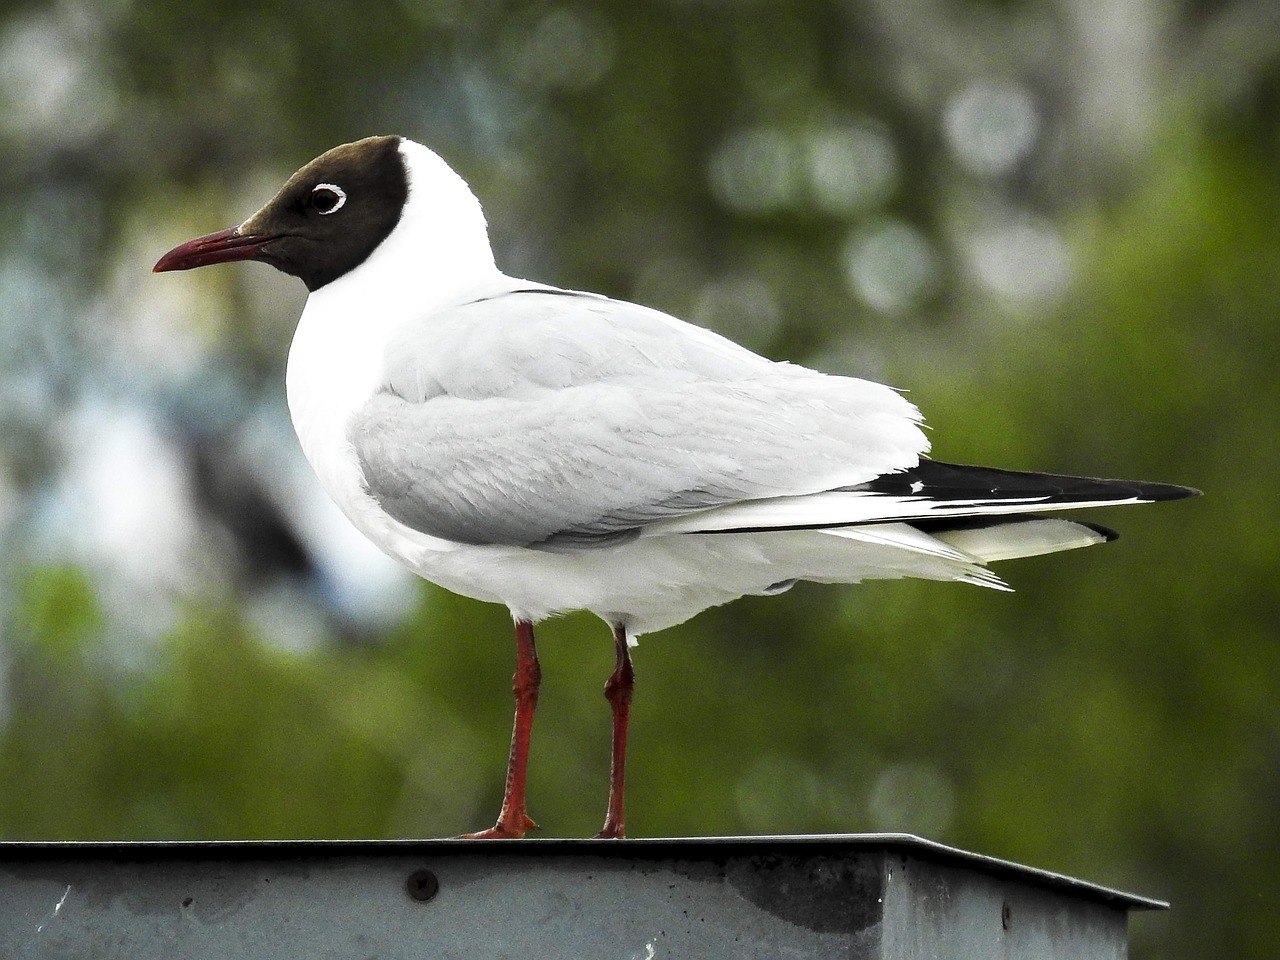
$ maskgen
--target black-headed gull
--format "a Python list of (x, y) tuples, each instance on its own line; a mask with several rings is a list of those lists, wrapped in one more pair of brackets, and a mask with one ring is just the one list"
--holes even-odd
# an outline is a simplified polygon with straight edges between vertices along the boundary
[(260, 260), (303, 280), (310, 292), (289, 353), (287, 399), (301, 446), (328, 494), (364, 535), (415, 573), (459, 594), (507, 605), (516, 623), (515, 722), (503, 804), (496, 825), (472, 837), (520, 837), (533, 826), (525, 807), (525, 773), (540, 676), (532, 624), (563, 611), (590, 610), (612, 627), (617, 664), (605, 687), (613, 712), (612, 783), (602, 838), (624, 836), (624, 764), (633, 675), (629, 647), (640, 634), (664, 628), (743, 595), (778, 593), (798, 580), (847, 583), (906, 576), (1004, 587), (985, 563), (1102, 543), (1114, 534), (1093, 524), (1039, 516), (1044, 511), (1183, 498), (1196, 491), (1172, 485), (1069, 477), (952, 465), (929, 460), (919, 411), (891, 387), (766, 359), (720, 336), (644, 306), (508, 277), (496, 266), (480, 205), (467, 184), (430, 149), (402, 137), (375, 137), (332, 149), (298, 171), (266, 206), (238, 227), (184, 243), (161, 258), (156, 272), (237, 260)]

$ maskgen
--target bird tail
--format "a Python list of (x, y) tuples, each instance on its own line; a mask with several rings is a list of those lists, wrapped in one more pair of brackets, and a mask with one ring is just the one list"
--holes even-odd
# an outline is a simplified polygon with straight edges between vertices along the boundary
[(1014, 516), (994, 518), (976, 518), (952, 521), (926, 521), (912, 524), (913, 528), (947, 544), (983, 564), (1060, 552), (1115, 540), (1119, 535), (1109, 528), (1096, 524), (1053, 517)]
[[(821, 536), (827, 540), (856, 541), (857, 547), (852, 551), (817, 547), (823, 560), (801, 578), (832, 582), (907, 577), (958, 581), (1001, 590), (1012, 589), (985, 565), (991, 562), (1065, 551), (1116, 539), (1115, 532), (1098, 525), (1054, 517), (1010, 516), (997, 518), (972, 518), (957, 520), (932, 520), (915, 523), (880, 523), (792, 533), (783, 536)], [(851, 574), (846, 563), (857, 565)]]

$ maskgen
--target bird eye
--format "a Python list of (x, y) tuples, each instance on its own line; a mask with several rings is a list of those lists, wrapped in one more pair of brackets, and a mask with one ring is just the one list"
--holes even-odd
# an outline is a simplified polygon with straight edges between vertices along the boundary
[(313, 188), (310, 196), (311, 204), (321, 215), (331, 214), (341, 208), (346, 203), (346, 193), (339, 187), (332, 184), (322, 183)]

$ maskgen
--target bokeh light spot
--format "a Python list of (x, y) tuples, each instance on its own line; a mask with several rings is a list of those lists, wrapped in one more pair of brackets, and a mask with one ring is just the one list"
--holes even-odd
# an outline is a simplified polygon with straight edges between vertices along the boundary
[(714, 195), (725, 206), (736, 211), (752, 213), (772, 212), (787, 206), (797, 194), (799, 183), (799, 158), (795, 143), (780, 129), (773, 127), (757, 127), (735, 131), (717, 150), (710, 161), (708, 175)]
[(504, 51), (512, 73), (530, 86), (546, 89), (582, 90), (591, 87), (606, 74), (613, 62), (615, 49), (614, 37), (608, 25), (597, 15), (561, 6), (550, 11), (529, 29), (523, 24), (514, 27), (507, 33)]
[(895, 220), (887, 220), (854, 232), (846, 245), (844, 266), (847, 280), (856, 293), (869, 305), (883, 312), (900, 312), (918, 305), (928, 297), (936, 287), (939, 275), (939, 259), (930, 243), (920, 231), (908, 224)]
[(898, 180), (898, 163), (894, 147), (886, 132), (870, 124), (854, 124), (846, 126), (820, 129), (809, 134), (804, 145), (811, 190), (818, 205), (832, 214), (842, 215), (879, 206), (892, 194)]
[(910, 832), (933, 837), (944, 835), (954, 819), (955, 791), (951, 780), (936, 765), (919, 762), (905, 762), (887, 768), (874, 781), (868, 797), (868, 808), (872, 823), (877, 830), (893, 832)]
[(973, 172), (988, 175), (1007, 174), (1031, 151), (1038, 135), (1040, 124), (1039, 115), (1030, 93), (1021, 86), (1007, 84), (977, 83), (967, 88), (949, 104), (945, 114), (945, 129), (952, 148), (961, 162)]
[(975, 230), (967, 247), (967, 257), (975, 279), (992, 292), (1009, 299), (1030, 300), (1048, 298), (1061, 292), (1069, 283), (1072, 272), (1069, 251), (1060, 233), (1050, 222), (1024, 214), (1020, 214)]

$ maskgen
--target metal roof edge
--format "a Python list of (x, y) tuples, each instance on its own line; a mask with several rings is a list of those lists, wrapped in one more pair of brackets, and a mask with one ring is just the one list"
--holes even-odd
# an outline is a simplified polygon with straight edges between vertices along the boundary
[(674, 853), (705, 854), (716, 848), (742, 848), (743, 852), (763, 853), (777, 847), (816, 846), (893, 850), (926, 859), (959, 865), (994, 875), (1018, 879), (1124, 909), (1167, 910), (1169, 903), (1061, 874), (965, 850), (906, 833), (853, 833), (845, 834), (639, 838), (616, 840), (541, 838), (478, 841), (459, 839), (326, 840), (322, 839), (262, 840), (27, 841), (0, 841), (0, 862), (61, 857), (102, 857), (133, 860), (199, 858), (226, 858), (237, 859), (426, 853), (441, 855), (485, 852), (536, 855), (540, 853), (657, 857)]

